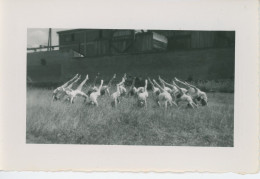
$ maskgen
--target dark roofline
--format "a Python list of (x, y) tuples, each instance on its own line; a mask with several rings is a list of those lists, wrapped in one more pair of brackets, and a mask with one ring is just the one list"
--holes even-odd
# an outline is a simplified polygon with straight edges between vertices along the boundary
[(65, 30), (57, 31), (57, 34), (62, 34), (74, 32), (86, 31), (101, 30), (131, 30), (136, 31), (136, 29), (72, 29), (70, 30)]
[(57, 31), (58, 34), (67, 33), (73, 32), (77, 32), (89, 30), (100, 30), (98, 29), (70, 29), (72, 30), (67, 30)]

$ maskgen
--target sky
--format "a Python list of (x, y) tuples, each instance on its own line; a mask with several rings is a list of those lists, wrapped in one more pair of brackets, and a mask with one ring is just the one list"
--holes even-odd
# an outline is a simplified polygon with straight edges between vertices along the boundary
[[(39, 47), (39, 45), (47, 45), (48, 43), (48, 33), (49, 29), (47, 28), (28, 28), (27, 31), (27, 47)], [(56, 28), (52, 29), (52, 45), (58, 45), (58, 36), (57, 31), (67, 30), (69, 29), (61, 29)]]

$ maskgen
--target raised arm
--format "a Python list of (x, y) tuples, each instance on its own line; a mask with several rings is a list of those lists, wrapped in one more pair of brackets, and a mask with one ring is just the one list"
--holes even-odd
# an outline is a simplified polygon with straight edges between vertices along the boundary
[(190, 83), (185, 82), (185, 84), (192, 88), (194, 88), (195, 92), (199, 91), (198, 90), (198, 88), (193, 85), (189, 84)]
[(184, 94), (182, 90), (174, 81), (174, 79), (172, 82), (174, 86), (178, 89), (182, 96)]
[(114, 74), (112, 78), (110, 80), (108, 84), (108, 86), (111, 86), (112, 81), (116, 78), (116, 74)]
[(165, 92), (165, 90), (153, 79), (154, 84), (163, 92)]
[(127, 76), (125, 72), (123, 77), (126, 81), (127, 77)]
[(148, 82), (146, 78), (145, 83), (145, 85), (144, 90), (147, 91), (147, 86)]
[(158, 78), (161, 83), (163, 88), (165, 88), (165, 84), (163, 82), (162, 78), (159, 76)]
[(182, 84), (187, 87), (191, 87), (189, 86), (175, 77), (175, 81), (176, 81)]
[(101, 80), (101, 83), (98, 90), (99, 92), (101, 89), (103, 84), (103, 80)]
[(118, 84), (119, 86), (124, 84), (125, 80), (125, 78), (123, 77), (121, 82)]
[(162, 79), (161, 78), (161, 83), (163, 83), (168, 86), (174, 88), (175, 86), (171, 84), (168, 83)]
[(196, 88), (195, 86), (190, 84), (185, 81), (185, 84), (189, 86), (189, 87)]
[(148, 80), (152, 86), (153, 90), (155, 87), (153, 83), (149, 77), (148, 76)]

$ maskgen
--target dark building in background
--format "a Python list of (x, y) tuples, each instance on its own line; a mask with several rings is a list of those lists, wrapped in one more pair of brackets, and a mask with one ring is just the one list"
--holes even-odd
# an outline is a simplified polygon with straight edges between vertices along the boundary
[(168, 41), (164, 35), (154, 32), (145, 32), (134, 30), (118, 30), (96, 29), (77, 29), (71, 30), (57, 32), (59, 36), (59, 40), (60, 50), (73, 50), (85, 56), (97, 56), (119, 54), (126, 53), (151, 52), (162, 51), (167, 49), (167, 45)]
[(122, 30), (100, 29), (77, 29), (73, 30), (69, 30), (63, 31), (58, 32), (59, 40), (60, 50), (73, 50), (85, 56), (95, 56), (112, 55), (126, 53), (141, 53), (167, 51), (171, 51), (191, 49), (219, 48), (230, 47), (234, 47), (235, 41), (235, 33), (227, 31), (186, 31), (164, 30), (150, 30), (146, 31), (130, 30)]
[[(116, 70), (117, 75), (121, 76), (125, 73), (137, 76), (148, 76), (155, 79), (159, 74), (170, 81), (172, 77), (177, 76), (182, 79), (204, 80), (221, 79), (234, 79), (235, 45), (235, 31), (187, 31), (165, 30), (130, 30), (88, 29), (72, 29), (74, 30), (59, 31), (59, 45), (55, 46), (56, 50), (46, 51), (41, 51), (41, 48), (27, 48), (27, 82), (31, 84), (44, 84), (61, 83), (69, 79), (77, 73), (83, 75), (88, 74), (92, 80), (97, 72), (102, 72), (102, 77), (105, 81), (110, 79)], [(34, 53), (29, 53), (30, 50), (34, 50)]]
[(111, 38), (112, 32), (112, 30), (106, 30), (86, 29), (74, 29), (76, 30), (72, 30), (62, 31), (58, 32), (59, 38), (60, 51), (61, 50), (71, 50), (71, 49), (81, 54), (90, 56), (102, 55), (109, 54), (110, 52), (109, 46), (109, 42)]
[(167, 37), (168, 41), (168, 51), (177, 50), (194, 49), (213, 48), (217, 48), (234, 47), (235, 43), (235, 32), (233, 31), (185, 31), (165, 30), (153, 30), (151, 31), (159, 33)]

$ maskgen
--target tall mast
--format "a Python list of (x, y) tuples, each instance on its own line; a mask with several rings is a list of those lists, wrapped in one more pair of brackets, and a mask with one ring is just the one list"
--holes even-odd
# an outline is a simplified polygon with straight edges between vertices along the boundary
[(49, 28), (48, 41), (48, 46), (47, 51), (52, 51), (52, 34), (51, 36), (52, 32), (51, 28)]

